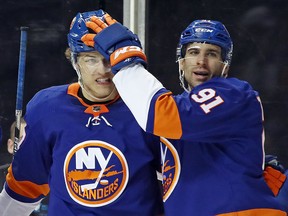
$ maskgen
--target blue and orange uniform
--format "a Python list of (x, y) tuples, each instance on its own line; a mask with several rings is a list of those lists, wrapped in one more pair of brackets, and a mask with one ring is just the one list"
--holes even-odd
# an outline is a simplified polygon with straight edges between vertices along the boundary
[(161, 211), (162, 202), (160, 189), (156, 174), (156, 170), (161, 166), (159, 157), (160, 153), (159, 142), (159, 137), (144, 132), (139, 126), (131, 113), (119, 96), (112, 101), (90, 105), (79, 97), (79, 84), (75, 84), (52, 87), (41, 91), (28, 103), (25, 119), (27, 123), (25, 136), (9, 170), (5, 191), (12, 198), (24, 204), (33, 203), (38, 201), (49, 193), (50, 197), (48, 215), (54, 216), (73, 215), (90, 215), (105, 216), (109, 215), (138, 216), (147, 216), (158, 215)]
[(264, 146), (263, 113), (261, 103), (258, 94), (247, 82), (232, 78), (214, 78), (195, 87), (189, 93), (185, 92), (175, 97), (152, 75), (140, 63), (124, 68), (116, 74), (113, 80), (122, 98), (132, 112), (140, 126), (146, 131), (163, 137), (161, 146), (165, 216), (172, 216), (178, 215), (185, 216), (195, 215), (200, 216), (282, 216), (286, 215), (275, 199), (272, 192), (268, 187), (263, 178), (264, 159)]

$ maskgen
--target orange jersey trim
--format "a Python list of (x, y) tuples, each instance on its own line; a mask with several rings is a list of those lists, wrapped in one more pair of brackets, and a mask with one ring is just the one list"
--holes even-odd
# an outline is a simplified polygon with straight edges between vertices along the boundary
[[(75, 97), (79, 100), (82, 105), (88, 107), (89, 105), (84, 102), (83, 99), (78, 96), (78, 92), (80, 88), (80, 85), (77, 83), (73, 83), (68, 86), (67, 94), (68, 94)], [(115, 98), (107, 103), (103, 102), (103, 105), (108, 105), (113, 103), (120, 98), (120, 97), (119, 93)]]
[(25, 197), (33, 199), (37, 198), (42, 195), (46, 196), (49, 192), (50, 191), (49, 186), (48, 184), (44, 184), (40, 185), (27, 181), (17, 181), (14, 177), (12, 171), (12, 164), (8, 169), (8, 173), (6, 177), (6, 181), (10, 189), (14, 191), (16, 193)]
[(219, 214), (215, 216), (286, 216), (288, 215), (284, 212), (280, 210), (272, 209), (264, 209), (260, 208), (262, 209), (258, 209), (248, 210), (240, 211), (229, 213)]
[[(76, 97), (83, 106), (87, 107), (85, 111), (83, 112), (90, 114), (91, 114), (94, 116), (98, 116), (102, 113), (106, 113), (110, 111), (109, 110), (106, 106), (112, 103), (113, 103), (120, 98), (119, 94), (111, 101), (110, 101), (107, 103), (103, 102), (101, 105), (101, 103), (93, 105), (89, 105), (84, 102), (83, 99), (78, 96), (78, 92), (80, 88), (80, 87), (79, 83), (73, 83), (68, 86), (67, 94), (71, 95), (72, 96)], [(95, 113), (94, 107), (97, 107), (99, 110), (96, 112)]]
[(161, 136), (172, 139), (179, 139), (182, 135), (182, 127), (179, 113), (178, 108), (174, 99), (171, 95), (172, 95), (172, 91), (164, 94), (159, 97), (158, 98), (155, 104), (155, 112), (154, 127), (154, 131), (153, 133), (159, 136)]

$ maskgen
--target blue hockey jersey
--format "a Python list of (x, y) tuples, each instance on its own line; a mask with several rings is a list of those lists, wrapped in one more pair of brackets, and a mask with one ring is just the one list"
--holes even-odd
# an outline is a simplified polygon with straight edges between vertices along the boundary
[(80, 84), (73, 84), (48, 88), (37, 93), (27, 106), (25, 118), (27, 123), (25, 137), (18, 151), (15, 156), (7, 177), (6, 191), (12, 198), (25, 203), (34, 202), (40, 199), (50, 191), (48, 214), (52, 216), (63, 216), (78, 215), (88, 216), (92, 215), (103, 216), (113, 215), (132, 216), (148, 216), (157, 215), (161, 210), (162, 201), (156, 171), (160, 166), (159, 137), (149, 135), (142, 130), (125, 104), (119, 97), (105, 104), (87, 105), (77, 94)]
[(282, 216), (286, 215), (274, 198), (273, 194), (266, 184), (263, 177), (264, 151), (263, 113), (258, 93), (254, 91), (248, 83), (234, 78), (214, 78), (196, 87), (189, 93), (184, 93), (178, 96), (173, 96), (171, 92), (164, 88), (161, 83), (140, 65), (134, 65), (123, 69), (114, 76), (113, 80), (121, 96), (132, 112), (141, 127), (146, 131), (163, 137), (161, 147), (165, 216), (189, 216), (193, 215), (202, 216)]

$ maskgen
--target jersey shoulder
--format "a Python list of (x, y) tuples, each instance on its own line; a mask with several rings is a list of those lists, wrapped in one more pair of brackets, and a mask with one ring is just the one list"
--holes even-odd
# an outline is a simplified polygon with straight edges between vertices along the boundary
[(241, 101), (245, 98), (247, 99), (252, 98), (250, 97), (255, 98), (259, 96), (258, 92), (254, 90), (250, 84), (246, 81), (241, 80), (236, 78), (214, 78), (194, 88), (191, 92), (191, 94), (198, 94), (205, 89), (210, 89), (214, 90), (216, 94), (221, 95), (226, 98), (233, 98), (233, 102)]
[(49, 115), (55, 110), (60, 106), (58, 105), (65, 103), (65, 98), (67, 98), (67, 90), (69, 85), (67, 84), (68, 85), (55, 86), (51, 87), (41, 90), (35, 94), (31, 100), (28, 103), (26, 107), (26, 112), (24, 117), (27, 123), (31, 121), (33, 119), (38, 122), (37, 119), (44, 118), (49, 118)]
[(42, 106), (45, 105), (46, 107), (53, 104), (56, 104), (62, 101), (60, 100), (67, 95), (68, 83), (67, 85), (55, 86), (44, 89), (41, 90), (34, 95), (34, 96), (29, 102), (27, 106), (27, 109), (37, 109)]

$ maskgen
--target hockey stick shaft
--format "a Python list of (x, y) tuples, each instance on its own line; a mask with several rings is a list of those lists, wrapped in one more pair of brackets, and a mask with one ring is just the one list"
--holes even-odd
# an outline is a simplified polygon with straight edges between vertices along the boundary
[(16, 106), (15, 115), (16, 119), (15, 132), (15, 136), (13, 150), (13, 154), (17, 153), (20, 136), (21, 122), (22, 113), (23, 99), (24, 87), (25, 71), (26, 57), (27, 39), (27, 35), (28, 27), (20, 27), (21, 32), (20, 41), (19, 63), (18, 68), (17, 92), (16, 97)]

